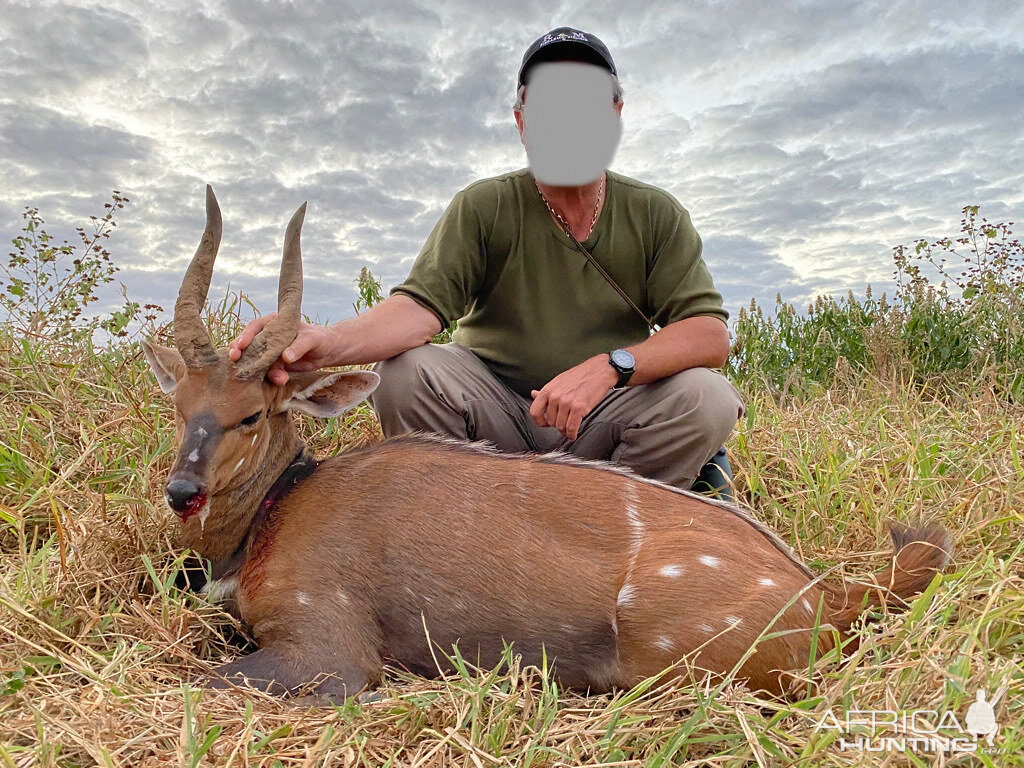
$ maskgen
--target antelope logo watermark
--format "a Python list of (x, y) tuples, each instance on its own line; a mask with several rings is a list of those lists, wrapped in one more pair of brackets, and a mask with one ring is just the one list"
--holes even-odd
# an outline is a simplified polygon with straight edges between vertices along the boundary
[(962, 722), (954, 711), (918, 710), (903, 711), (891, 710), (848, 710), (840, 716), (829, 709), (815, 725), (815, 731), (836, 731), (839, 735), (838, 746), (841, 751), (883, 752), (896, 751), (954, 755), (965, 753), (1000, 754), (1009, 750), (994, 746), (999, 729), (994, 709), (1006, 690), (1005, 686), (991, 700), (981, 688), (976, 692), (976, 700), (969, 706)]

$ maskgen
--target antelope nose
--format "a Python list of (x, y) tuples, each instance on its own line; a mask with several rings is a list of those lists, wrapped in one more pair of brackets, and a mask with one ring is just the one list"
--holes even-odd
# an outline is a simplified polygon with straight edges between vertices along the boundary
[(180, 478), (171, 481), (167, 484), (165, 494), (167, 502), (173, 511), (180, 514), (184, 512), (193, 498), (199, 492), (199, 488), (189, 480)]

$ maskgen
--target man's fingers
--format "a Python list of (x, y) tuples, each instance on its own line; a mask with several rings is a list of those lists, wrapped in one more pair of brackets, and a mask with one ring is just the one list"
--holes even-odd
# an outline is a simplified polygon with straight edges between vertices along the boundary
[(274, 362), (268, 370), (267, 377), (272, 383), (279, 385), (285, 385), (289, 379), (288, 374), (283, 365), (279, 360)]
[(565, 427), (571, 413), (571, 409), (570, 404), (564, 401), (559, 403), (555, 417), (554, 426), (564, 435), (566, 434)]
[(537, 425), (543, 427), (551, 426), (546, 418), (545, 412), (547, 407), (548, 394), (545, 390), (538, 391), (533, 389), (530, 394), (534, 397), (534, 401), (530, 409), (530, 413)]
[(276, 315), (276, 313), (269, 313), (271, 314), (256, 318), (248, 323), (248, 324), (239, 336), (231, 342), (229, 349), (229, 358), (233, 361), (238, 360), (241, 356), (242, 351), (247, 348), (255, 337)]
[(290, 345), (281, 353), (281, 358), (286, 363), (293, 363), (301, 358), (315, 346), (318, 340), (312, 333), (299, 333)]
[(578, 432), (582, 421), (585, 415), (582, 410), (574, 410), (571, 414), (566, 423), (564, 435), (570, 440), (575, 440), (578, 436)]

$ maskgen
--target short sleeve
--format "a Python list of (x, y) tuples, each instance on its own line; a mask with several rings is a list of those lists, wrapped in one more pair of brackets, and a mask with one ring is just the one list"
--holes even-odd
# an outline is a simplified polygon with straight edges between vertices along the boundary
[(726, 322), (729, 316), (723, 305), (723, 298), (714, 286), (710, 273), (702, 257), (702, 242), (692, 223), (688, 212), (673, 198), (667, 197), (663, 205), (658, 205), (656, 211), (652, 212), (654, 229), (654, 253), (647, 279), (648, 300), (655, 324), (662, 326), (689, 317), (700, 315), (713, 315)]
[(456, 194), (428, 237), (405, 281), (391, 289), (390, 294), (403, 293), (430, 309), (438, 316), (444, 327), (464, 316), (470, 302), (479, 291), (486, 268), (486, 233), (465, 189)]

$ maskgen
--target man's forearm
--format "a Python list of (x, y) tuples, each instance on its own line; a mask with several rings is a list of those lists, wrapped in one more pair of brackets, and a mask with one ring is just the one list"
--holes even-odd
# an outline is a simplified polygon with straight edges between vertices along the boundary
[(334, 339), (333, 365), (356, 365), (372, 363), (392, 357), (407, 350), (429, 342), (441, 329), (441, 323), (437, 316), (408, 296), (396, 294), (358, 316), (346, 319), (327, 327)]
[(726, 362), (730, 347), (730, 340), (727, 326), (719, 318), (711, 316), (696, 316), (671, 323), (644, 341), (626, 349), (635, 357), (636, 369), (628, 384), (637, 385), (650, 383), (692, 367), (720, 368)]

